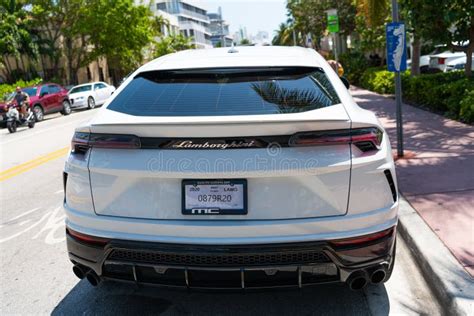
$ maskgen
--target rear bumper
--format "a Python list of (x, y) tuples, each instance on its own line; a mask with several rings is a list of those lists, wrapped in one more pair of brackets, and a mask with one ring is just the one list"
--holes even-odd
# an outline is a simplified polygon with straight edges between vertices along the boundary
[(85, 99), (78, 100), (76, 99), (70, 99), (71, 108), (79, 108), (87, 106), (87, 100)]
[(346, 245), (337, 245), (331, 240), (307, 242), (276, 244), (231, 245), (199, 245), (113, 240), (108, 240), (105, 246), (94, 246), (67, 233), (67, 244), (70, 260), (87, 272), (91, 270), (103, 279), (110, 279), (128, 282), (171, 287), (219, 289), (247, 289), (277, 287), (301, 287), (320, 283), (335, 282), (345, 282), (353, 272), (369, 274), (379, 268), (387, 270), (392, 266), (396, 235), (396, 226), (392, 226), (383, 237), (361, 243)]
[(224, 244), (228, 245), (293, 243), (310, 242), (317, 240), (326, 240), (347, 238), (369, 234), (387, 229), (396, 225), (398, 220), (398, 201), (385, 208), (373, 210), (368, 212), (351, 214), (339, 216), (278, 220), (149, 220), (108, 216), (99, 216), (92, 212), (77, 211), (64, 204), (67, 226), (74, 230), (86, 234), (116, 240), (123, 240), (164, 243), (169, 244), (194, 244), (201, 245)]

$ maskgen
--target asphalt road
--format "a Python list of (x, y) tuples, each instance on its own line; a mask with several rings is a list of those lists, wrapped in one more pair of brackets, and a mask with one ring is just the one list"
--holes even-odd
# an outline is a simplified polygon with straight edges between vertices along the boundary
[(0, 278), (0, 314), (55, 314), (59, 315), (90, 314), (114, 315), (119, 314), (210, 315), (307, 315), (311, 314), (324, 315), (441, 315), (440, 307), (429, 290), (404, 242), (399, 238), (397, 253), (397, 262), (391, 280), (384, 285), (370, 286), (363, 291), (353, 292), (344, 285), (326, 285), (302, 290), (236, 293), (231, 294), (186, 292), (132, 286), (113, 283), (104, 283), (96, 289), (84, 280), (80, 281), (72, 273), (71, 266), (66, 253), (64, 230), (64, 217), (61, 206), (63, 197), (62, 186), (62, 171), (70, 140), (75, 126), (91, 117), (97, 110), (74, 112), (68, 118), (55, 115), (40, 123), (33, 129), (21, 129), (15, 134), (10, 134), (4, 129), (0, 131)]

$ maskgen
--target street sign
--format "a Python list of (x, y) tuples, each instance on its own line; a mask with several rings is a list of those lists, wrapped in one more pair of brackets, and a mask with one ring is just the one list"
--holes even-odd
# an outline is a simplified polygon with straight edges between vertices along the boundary
[(306, 47), (311, 48), (313, 47), (313, 43), (311, 33), (308, 33), (305, 38), (305, 43)]
[(334, 33), (340, 32), (339, 31), (339, 22), (337, 12), (337, 10), (333, 9), (327, 11), (327, 16), (328, 24), (327, 28), (329, 32)]
[(386, 25), (386, 36), (387, 58), (387, 66), (389, 71), (394, 72), (399, 72), (407, 70), (406, 55), (406, 37), (405, 26), (403, 22), (393, 22)]

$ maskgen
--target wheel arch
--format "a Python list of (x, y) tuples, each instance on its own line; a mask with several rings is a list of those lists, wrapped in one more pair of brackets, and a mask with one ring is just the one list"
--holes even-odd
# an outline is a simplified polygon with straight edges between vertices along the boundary
[(44, 114), (45, 110), (45, 109), (41, 103), (34, 103), (31, 108), (33, 109), (34, 107), (39, 106), (42, 110)]

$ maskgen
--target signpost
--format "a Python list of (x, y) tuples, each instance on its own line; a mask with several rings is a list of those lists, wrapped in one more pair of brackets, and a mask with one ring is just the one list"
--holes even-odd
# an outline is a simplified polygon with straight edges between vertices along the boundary
[(329, 9), (331, 10), (327, 10), (327, 18), (328, 22), (327, 29), (329, 32), (333, 34), (333, 38), (334, 56), (337, 63), (338, 61), (337, 40), (337, 34), (339, 31), (339, 21), (336, 9)]
[(336, 9), (332, 9), (327, 11), (328, 29), (328, 31), (332, 33), (335, 33), (339, 32), (339, 22), (338, 18), (337, 11)]
[(392, 18), (393, 22), (386, 25), (386, 36), (387, 58), (387, 62), (388, 70), (395, 73), (395, 87), (396, 109), (397, 141), (397, 157), (403, 157), (404, 153), (403, 144), (403, 137), (402, 106), (402, 93), (400, 72), (406, 70), (406, 32), (404, 22), (399, 22), (398, 13), (398, 5), (396, 0), (392, 0)]

